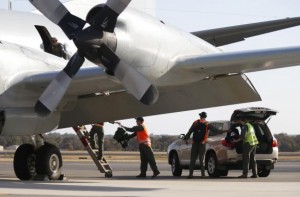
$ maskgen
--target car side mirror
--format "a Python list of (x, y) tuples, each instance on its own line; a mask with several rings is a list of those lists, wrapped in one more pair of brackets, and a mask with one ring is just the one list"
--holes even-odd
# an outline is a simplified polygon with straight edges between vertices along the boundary
[(185, 134), (180, 134), (178, 137), (178, 138), (183, 140), (185, 138)]

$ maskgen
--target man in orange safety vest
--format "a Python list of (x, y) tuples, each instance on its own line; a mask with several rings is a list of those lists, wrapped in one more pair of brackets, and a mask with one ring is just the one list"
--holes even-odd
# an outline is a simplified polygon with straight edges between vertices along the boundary
[(136, 139), (139, 145), (140, 157), (141, 162), (140, 171), (141, 171), (137, 178), (145, 178), (148, 164), (148, 162), (153, 172), (153, 174), (152, 178), (154, 178), (160, 174), (160, 173), (157, 167), (152, 148), (151, 147), (151, 142), (148, 131), (145, 125), (144, 126), (144, 121), (143, 117), (137, 117), (136, 120), (137, 126), (131, 127), (133, 128), (126, 127), (122, 125), (119, 122), (119, 125), (123, 127), (126, 131), (132, 132), (134, 133), (129, 136), (129, 138), (136, 137)]

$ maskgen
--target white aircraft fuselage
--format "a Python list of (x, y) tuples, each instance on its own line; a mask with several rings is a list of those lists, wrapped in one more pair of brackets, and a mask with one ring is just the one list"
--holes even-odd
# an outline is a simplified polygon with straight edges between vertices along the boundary
[[(24, 143), (16, 150), (14, 158), (14, 168), (16, 176), (22, 180), (29, 180), (46, 175), (51, 180), (61, 179), (62, 157), (58, 148), (50, 143), (46, 143), (42, 134), (60, 128), (72, 127), (76, 130), (82, 125), (146, 116), (257, 101), (261, 101), (261, 97), (244, 73), (296, 66), (300, 65), (300, 47), (292, 47), (245, 51), (223, 52), (218, 47), (242, 41), (246, 38), (300, 25), (300, 17), (275, 20), (200, 31), (188, 33), (168, 25), (156, 18), (128, 7), (130, 3), (135, 8), (139, 2), (144, 7), (154, 1), (136, 1), (134, 6), (130, 0), (108, 0), (104, 5), (97, 5), (98, 1), (71, 1), (69, 9), (73, 5), (82, 15), (88, 8), (87, 19), (80, 19), (78, 13), (73, 15), (69, 11), (59, 0), (44, 1), (40, 0), (28, 1), (44, 15), (18, 12), (0, 11), (0, 69), (0, 135), (9, 135), (32, 136), (32, 143)], [(55, 36), (61, 44), (55, 44)], [(111, 172), (105, 176), (111, 177)]]
[[(52, 35), (58, 38), (59, 42), (64, 43), (70, 46), (72, 53), (76, 52), (76, 49), (72, 42), (68, 40), (60, 28), (41, 15), (19, 12), (0, 11), (0, 18), (5, 19), (0, 21), (1, 28), (0, 33), (0, 51), (3, 56), (0, 60), (1, 73), (0, 74), (0, 109), (5, 120), (0, 134), (5, 135), (31, 135), (45, 133), (56, 129), (60, 121), (60, 111), (58, 110), (47, 117), (40, 117), (35, 113), (33, 108), (35, 103), (43, 90), (41, 87), (37, 87), (36, 91), (30, 91), (26, 90), (26, 84), (19, 85), (22, 80), (27, 77), (28, 73), (35, 74), (63, 69), (68, 61), (44, 52), (41, 47), (42, 41), (34, 25), (41, 25), (46, 27)], [(176, 65), (177, 59), (182, 55), (189, 56), (213, 53), (220, 53), (219, 49), (204, 41), (192, 35), (165, 24), (156, 18), (135, 10), (128, 8), (120, 15), (115, 29), (115, 33), (117, 40), (116, 54), (131, 66), (135, 68), (155, 84), (163, 86), (169, 86), (188, 83), (200, 80), (202, 76), (198, 73), (193, 74), (187, 71), (188, 74), (175, 72), (167, 77), (163, 76)], [(86, 62), (83, 66), (94, 66), (91, 62)], [(203, 74), (203, 79), (207, 76)]]

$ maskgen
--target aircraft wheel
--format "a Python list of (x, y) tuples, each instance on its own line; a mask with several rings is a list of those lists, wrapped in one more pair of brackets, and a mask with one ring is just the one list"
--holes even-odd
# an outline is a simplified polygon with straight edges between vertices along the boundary
[(16, 151), (14, 157), (14, 163), (13, 161), (14, 166), (14, 170), (17, 177), (18, 178), (21, 180), (29, 180), (33, 178), (36, 174), (35, 161), (36, 163), (36, 155), (34, 151), (34, 146), (30, 144), (22, 144)]
[(62, 157), (60, 152), (58, 148), (55, 146), (51, 144), (47, 143), (45, 143), (45, 145), (40, 148), (37, 152), (36, 166), (36, 170), (39, 175), (44, 175), (48, 176), (49, 180), (57, 180), (59, 179), (61, 175), (62, 165)]

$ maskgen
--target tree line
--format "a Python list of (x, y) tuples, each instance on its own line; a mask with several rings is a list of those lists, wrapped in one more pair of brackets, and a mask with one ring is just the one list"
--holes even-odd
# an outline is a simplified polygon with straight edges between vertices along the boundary
[[(71, 134), (50, 133), (45, 135), (45, 141), (54, 144), (62, 150), (85, 150), (77, 135)], [(114, 139), (113, 140), (113, 135), (106, 135), (104, 139), (104, 150), (109, 151), (119, 151), (123, 150), (130, 151), (138, 151), (138, 146), (134, 138), (129, 140), (127, 149), (123, 149), (121, 145)], [(162, 135), (151, 135), (152, 148), (156, 151), (166, 151), (169, 144), (178, 139), (178, 136)], [(31, 138), (28, 136), (0, 136), (0, 146), (3, 146), (5, 148), (14, 145), (20, 145), (24, 143), (31, 143)]]
[[(54, 144), (62, 150), (84, 150), (84, 148), (76, 134), (70, 134), (50, 133), (45, 135), (45, 138), (47, 142)], [(295, 152), (300, 151), (300, 135), (290, 135), (283, 133), (277, 134), (275, 136), (278, 142), (279, 150), (283, 152)], [(104, 149), (107, 151), (119, 151), (123, 150), (130, 151), (138, 151), (138, 146), (135, 140), (131, 139), (128, 143), (128, 147), (124, 150), (119, 143), (114, 139), (112, 135), (106, 135), (104, 141)], [(168, 135), (151, 135), (152, 147), (155, 151), (167, 151), (167, 147), (174, 141), (179, 138), (178, 136)], [(14, 145), (20, 145), (24, 143), (31, 143), (31, 138), (28, 136), (0, 136), (0, 145), (5, 148)]]

